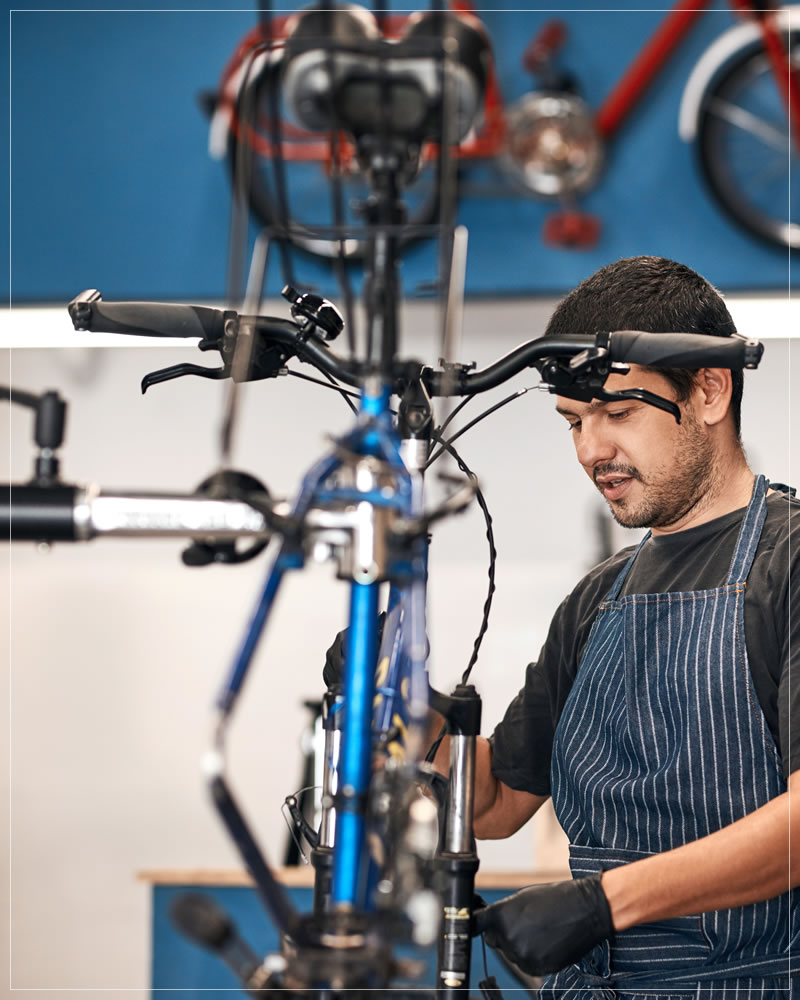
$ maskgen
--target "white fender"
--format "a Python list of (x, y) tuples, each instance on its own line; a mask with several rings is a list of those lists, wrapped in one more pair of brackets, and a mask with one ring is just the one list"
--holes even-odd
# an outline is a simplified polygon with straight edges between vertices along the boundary
[(232, 111), (238, 98), (240, 88), (257, 78), (263, 71), (268, 61), (275, 62), (281, 58), (283, 46), (280, 46), (272, 50), (259, 52), (253, 57), (245, 56), (227, 81), (219, 103), (211, 118), (209, 128), (209, 154), (211, 158), (220, 160), (225, 158), (228, 146), (228, 136), (232, 121)]
[[(749, 20), (733, 26), (716, 39), (702, 55), (695, 66), (685, 86), (680, 105), (678, 129), (682, 141), (690, 142), (696, 139), (701, 104), (706, 90), (721, 67), (738, 52), (761, 38), (760, 29), (754, 21)], [(780, 30), (800, 29), (800, 4), (781, 8), (775, 16)]]

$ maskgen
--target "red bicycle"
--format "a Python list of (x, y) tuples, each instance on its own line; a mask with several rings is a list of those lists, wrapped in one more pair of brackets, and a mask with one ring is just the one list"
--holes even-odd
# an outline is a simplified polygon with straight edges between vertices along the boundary
[[(790, 145), (800, 137), (800, 6), (761, 10), (758, 0), (729, 0), (738, 22), (717, 38), (702, 55), (686, 83), (681, 104), (679, 130), (681, 138), (696, 145), (702, 174), (722, 210), (756, 237), (782, 247), (800, 248), (800, 179)], [(590, 246), (599, 236), (600, 220), (579, 211), (579, 198), (601, 178), (605, 148), (702, 13), (710, 6), (710, 0), (681, 0), (664, 19), (600, 107), (593, 111), (574, 91), (570, 76), (556, 69), (556, 57), (566, 37), (566, 26), (556, 20), (545, 25), (526, 49), (523, 63), (539, 85), (509, 107), (504, 103), (492, 65), (488, 66), (482, 123), (449, 153), (459, 170), (473, 159), (491, 159), (525, 191), (557, 202), (560, 208), (545, 220), (544, 239), (562, 246)], [(283, 56), (297, 17), (291, 14), (258, 26), (243, 39), (223, 72), (211, 120), (210, 149), (246, 176), (245, 190), (253, 215), (265, 226), (274, 226), (281, 216), (281, 199), (291, 215), (290, 241), (319, 257), (361, 257), (365, 249), (359, 206), (368, 188), (347, 135), (311, 133), (292, 124), (290, 111), (278, 95)], [(404, 192), (412, 223), (407, 240), (429, 234), (440, 214), (439, 146), (428, 142), (418, 157), (418, 172)], [(403, 38), (415, 15), (386, 15), (377, 28), (389, 41)], [(344, 216), (337, 218), (322, 178), (335, 174), (344, 191)], [(449, 9), (476, 24), (471, 3), (455, 2)], [(287, 168), (276, 172), (278, 158)]]
[[(718, 37), (700, 58), (686, 83), (680, 108), (679, 135), (696, 146), (701, 170), (720, 208), (754, 235), (778, 246), (800, 248), (800, 181), (790, 143), (800, 141), (800, 6), (761, 11), (758, 3), (731, 0), (731, 7), (742, 19)], [(555, 56), (567, 37), (563, 21), (547, 23), (525, 52), (524, 67), (540, 79), (541, 88), (522, 97), (507, 113), (505, 164), (526, 187), (540, 195), (559, 198), (568, 203), (567, 210), (552, 215), (545, 224), (545, 238), (554, 243), (591, 244), (599, 233), (599, 221), (576, 210), (577, 197), (592, 188), (601, 173), (604, 148), (614, 138), (637, 103), (709, 4), (711, 0), (681, 0), (666, 16), (599, 108), (593, 112), (571, 90), (571, 79), (555, 69)]]

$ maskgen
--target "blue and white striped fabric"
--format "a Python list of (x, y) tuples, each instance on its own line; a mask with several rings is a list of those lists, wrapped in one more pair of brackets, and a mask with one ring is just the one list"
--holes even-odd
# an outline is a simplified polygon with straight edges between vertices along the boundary
[[(759, 475), (738, 537), (726, 585), (712, 590), (618, 597), (638, 551), (629, 559), (601, 606), (555, 735), (552, 766), (553, 804), (569, 839), (573, 877), (591, 874), (674, 848), (707, 835), (752, 812), (786, 790), (779, 755), (756, 696), (747, 659), (743, 612), (746, 583), (766, 516), (767, 480)], [(799, 900), (796, 892), (739, 908), (640, 925), (615, 935), (576, 964), (546, 980), (539, 996), (577, 1000), (602, 1000), (606, 998), (689, 997), (786, 998), (790, 996), (789, 951), (798, 941)]]

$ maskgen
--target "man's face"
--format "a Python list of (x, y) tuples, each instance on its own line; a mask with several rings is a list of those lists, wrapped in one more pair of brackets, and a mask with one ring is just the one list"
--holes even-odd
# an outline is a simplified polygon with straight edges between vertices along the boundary
[[(637, 400), (604, 403), (597, 400), (587, 403), (558, 397), (557, 409), (569, 423), (579, 462), (606, 500), (615, 519), (626, 527), (666, 528), (679, 523), (711, 489), (716, 478), (715, 454), (707, 430), (696, 418), (693, 394), (687, 402), (680, 404), (682, 423), (678, 425), (669, 413)], [(675, 389), (663, 376), (651, 370), (633, 365), (627, 375), (612, 374), (606, 381), (605, 390), (612, 391), (638, 387), (675, 401)]]

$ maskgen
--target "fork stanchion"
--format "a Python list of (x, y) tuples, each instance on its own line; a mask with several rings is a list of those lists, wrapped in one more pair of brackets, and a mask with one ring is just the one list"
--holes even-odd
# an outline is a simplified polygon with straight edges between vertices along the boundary
[(442, 903), (442, 921), (439, 938), (436, 991), (437, 997), (449, 1000), (464, 1000), (468, 997), (471, 957), (471, 922), (475, 875), (480, 864), (475, 848), (473, 829), (476, 740), (480, 731), (481, 699), (473, 685), (459, 684), (450, 697), (431, 690), (431, 707), (444, 716), (451, 734), (450, 753), (450, 779), (447, 814), (442, 850), (434, 861), (435, 876)]

